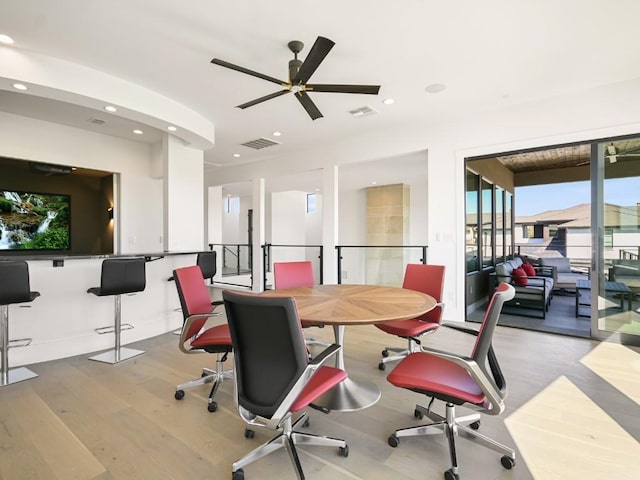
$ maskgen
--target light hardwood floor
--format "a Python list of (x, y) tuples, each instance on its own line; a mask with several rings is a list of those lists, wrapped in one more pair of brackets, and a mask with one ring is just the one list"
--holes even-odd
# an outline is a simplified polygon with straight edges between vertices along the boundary
[[(231, 479), (230, 463), (270, 437), (270, 433), (258, 431), (254, 439), (244, 439), (244, 427), (233, 406), (231, 382), (224, 384), (217, 396), (219, 410), (208, 414), (206, 407), (208, 385), (188, 390), (183, 401), (173, 399), (175, 385), (198, 375), (203, 366), (213, 366), (214, 355), (184, 355), (177, 350), (177, 336), (167, 334), (131, 345), (147, 352), (143, 355), (114, 366), (87, 360), (88, 355), (30, 366), (41, 377), (0, 389), (0, 479), (101, 479)], [(598, 349), (597, 341), (498, 327), (494, 343), (510, 388), (506, 413), (501, 417), (483, 417), (481, 432), (516, 448), (518, 458), (515, 468), (507, 472), (501, 466), (498, 455), (462, 437), (457, 440), (461, 478), (469, 480), (526, 479), (640, 479), (640, 350), (616, 345)], [(374, 406), (358, 412), (332, 412), (329, 416), (311, 409), (311, 431), (347, 439), (351, 456), (341, 458), (333, 448), (301, 447), (301, 461), (308, 480), (365, 479), (440, 479), (449, 465), (446, 438), (439, 436), (404, 438), (395, 450), (387, 445), (387, 438), (395, 429), (420, 423), (413, 418), (414, 403), (427, 401), (420, 395), (391, 386), (377, 367), (383, 345), (404, 343), (370, 326), (348, 327), (345, 338), (345, 361), (350, 375), (375, 381), (382, 389), (382, 399)], [(295, 479), (286, 451), (279, 451), (245, 468), (246, 479)], [(468, 336), (442, 328), (426, 341), (441, 348), (467, 352), (470, 344)], [(312, 332), (316, 338), (331, 340), (331, 328)]]

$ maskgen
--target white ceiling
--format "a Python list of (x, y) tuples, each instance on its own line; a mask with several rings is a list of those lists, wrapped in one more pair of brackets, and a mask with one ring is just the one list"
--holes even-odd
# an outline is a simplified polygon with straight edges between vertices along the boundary
[[(637, 39), (637, 20), (640, 16), (640, 3), (636, 0), (533, 0), (484, 0), (405, 0), (401, 2), (353, 0), (243, 2), (152, 0), (22, 0), (18, 2), (0, 1), (0, 32), (15, 38), (12, 48), (77, 63), (150, 89), (195, 111), (215, 124), (215, 147), (204, 154), (207, 164), (227, 166), (306, 149), (372, 130), (419, 120), (437, 122), (480, 112), (640, 77), (640, 43)], [(209, 63), (214, 56), (273, 77), (287, 79), (287, 63), (293, 56), (286, 46), (291, 39), (304, 41), (303, 60), (319, 34), (337, 43), (312, 77), (312, 83), (381, 84), (379, 96), (325, 93), (309, 94), (325, 117), (313, 122), (293, 96), (288, 94), (241, 111), (234, 106), (279, 90), (275, 84)], [(0, 92), (0, 109), (121, 136), (132, 136), (126, 119), (115, 117), (100, 128), (86, 120), (104, 112), (79, 109), (13, 92)], [(273, 131), (282, 131), (278, 146), (255, 151), (239, 144), (261, 137), (270, 138)], [(355, 119), (346, 112), (369, 105), (379, 114)], [(448, 88), (438, 95), (425, 92), (426, 85), (443, 83)], [(161, 132), (148, 129), (138, 141), (155, 142)], [(394, 97), (394, 105), (382, 105), (383, 98)]]

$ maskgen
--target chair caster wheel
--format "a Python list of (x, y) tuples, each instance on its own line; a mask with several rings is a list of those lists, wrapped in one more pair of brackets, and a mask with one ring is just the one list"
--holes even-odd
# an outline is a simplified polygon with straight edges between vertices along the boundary
[(238, 470), (233, 472), (232, 473), (232, 480), (244, 480), (244, 471), (241, 469)]
[(180, 400), (184, 398), (185, 394), (184, 390), (176, 390), (174, 397), (176, 400)]
[(469, 425), (471, 429), (476, 430), (478, 430), (481, 424), (479, 420), (474, 422), (473, 422)]
[(245, 428), (244, 434), (245, 438), (250, 439), (254, 438), (255, 434), (256, 433), (252, 430), (247, 428), (246, 430)]
[(385, 358), (389, 356), (389, 351), (387, 349), (383, 349), (381, 353), (382, 357), (386, 357)]
[(459, 480), (459, 475), (454, 473), (453, 472), (451, 469), (444, 472), (444, 479), (447, 480)]
[(349, 449), (348, 445), (345, 445), (345, 447), (339, 447), (339, 451), (338, 452), (340, 457), (348, 457), (349, 453)]
[(386, 365), (382, 362), (381, 361), (378, 365), (378, 369), (381, 371), (385, 371), (386, 367)]
[(417, 409), (415, 409), (414, 412), (414, 418), (422, 420), (424, 417), (424, 413), (421, 411)]
[(396, 448), (399, 444), (399, 438), (394, 434), (392, 434), (388, 439), (388, 443), (391, 447)]
[(216, 411), (217, 409), (217, 402), (213, 401), (211, 401), (208, 405), (207, 410), (212, 413)]
[(501, 457), (501, 463), (504, 468), (508, 470), (512, 469), (515, 464), (515, 460), (508, 456), (509, 455), (505, 455)]

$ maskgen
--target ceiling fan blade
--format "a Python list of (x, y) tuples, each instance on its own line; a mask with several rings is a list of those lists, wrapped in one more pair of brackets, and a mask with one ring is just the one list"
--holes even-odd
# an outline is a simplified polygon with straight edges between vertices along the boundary
[(285, 89), (259, 98), (245, 103), (237, 106), (236, 108), (244, 109), (255, 105), (263, 102), (280, 96), (290, 92), (291, 90)]
[(292, 80), (292, 84), (297, 85), (306, 83), (335, 44), (334, 42), (324, 37), (318, 36), (309, 53), (300, 68), (296, 76)]
[(230, 63), (216, 58), (211, 60), (211, 63), (227, 68), (243, 73), (259, 78), (263, 79), (276, 84), (283, 86), (287, 85), (287, 82), (250, 70)]
[(352, 85), (330, 84), (307, 84), (305, 88), (309, 91), (318, 92), (347, 93), (360, 94), (369, 94), (376, 95), (379, 93), (380, 85)]
[(323, 116), (319, 110), (308, 95), (303, 91), (299, 91), (295, 93), (296, 97), (313, 120), (323, 117)]

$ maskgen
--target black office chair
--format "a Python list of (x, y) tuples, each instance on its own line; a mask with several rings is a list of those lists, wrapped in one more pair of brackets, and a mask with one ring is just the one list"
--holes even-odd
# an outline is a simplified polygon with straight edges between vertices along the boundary
[[(294, 299), (289, 297), (269, 297), (224, 291), (223, 296), (232, 340), (235, 366), (236, 400), (241, 418), (250, 426), (268, 427), (279, 433), (275, 437), (232, 464), (232, 480), (244, 480), (243, 467), (283, 447), (287, 449), (299, 479), (305, 479), (296, 449), (296, 443), (338, 447), (338, 453), (342, 456), (348, 456), (348, 446), (344, 440), (295, 431), (295, 426), (307, 424), (308, 416), (304, 412), (293, 422), (292, 415), (308, 406), (313, 406), (312, 402), (347, 377), (343, 370), (321, 365), (329, 356), (335, 354), (341, 347), (334, 343), (313, 359), (309, 359), (296, 308)], [(247, 429), (244, 434), (248, 438), (253, 437), (253, 430)]]
[(30, 344), (32, 339), (28, 338), (9, 340), (9, 320), (8, 309), (9, 305), (31, 302), (41, 294), (39, 292), (30, 290), (29, 272), (28, 265), (25, 261), (0, 261), (0, 347), (1, 351), (0, 382), (0, 387), (36, 377), (36, 373), (24, 367), (9, 369), (8, 352), (11, 341), (25, 347)]
[[(201, 269), (203, 278), (206, 280), (212, 281), (217, 272), (217, 251), (205, 251), (197, 253), (196, 263)], [(168, 281), (174, 281), (174, 274), (168, 278)]]
[(121, 295), (144, 291), (146, 284), (146, 273), (145, 260), (142, 256), (135, 258), (118, 258), (106, 259), (102, 262), (100, 286), (89, 288), (86, 292), (99, 296), (114, 296), (115, 307), (114, 326), (97, 328), (96, 332), (100, 334), (114, 333), (115, 341), (114, 349), (89, 358), (93, 360), (113, 364), (143, 354), (145, 351), (121, 347), (121, 331), (132, 329), (132, 324), (121, 324)]
[[(462, 405), (490, 415), (500, 415), (504, 410), (504, 400), (506, 396), (506, 383), (491, 344), (494, 331), (504, 303), (516, 296), (514, 287), (502, 281), (495, 291), (486, 312), (479, 331), (451, 325), (446, 326), (477, 336), (476, 341), (470, 356), (459, 355), (423, 346), (422, 351), (411, 353), (401, 361), (387, 377), (388, 381), (398, 387), (427, 395), (431, 400), (428, 407), (416, 406), (415, 417), (421, 419), (425, 415), (433, 420), (432, 424), (398, 429), (388, 439), (389, 446), (398, 447), (400, 437), (437, 434), (445, 433), (448, 440), (452, 467), (444, 472), (445, 480), (459, 480), (455, 443), (455, 438), (460, 430), (477, 439), (478, 443), (502, 454), (501, 463), (504, 468), (511, 469), (515, 464), (515, 454), (514, 450), (491, 439), (476, 431), (480, 425), (480, 415), (476, 413), (456, 418), (455, 413), (455, 405)], [(435, 399), (442, 400), (446, 404), (444, 417), (430, 410)]]

